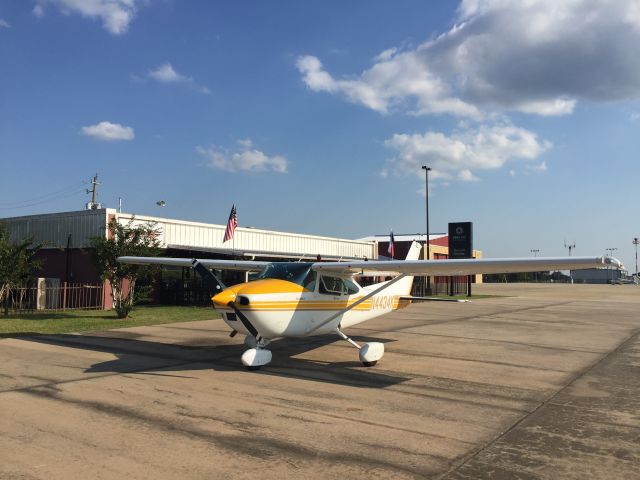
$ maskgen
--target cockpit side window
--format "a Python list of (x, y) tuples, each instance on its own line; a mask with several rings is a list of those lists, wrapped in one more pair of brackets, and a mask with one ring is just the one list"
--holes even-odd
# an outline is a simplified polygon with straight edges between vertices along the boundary
[(343, 282), (345, 286), (346, 292), (349, 295), (355, 294), (359, 292), (359, 288), (357, 284), (350, 279), (343, 279)]
[(304, 279), (302, 283), (302, 286), (306, 289), (312, 292), (316, 290), (315, 289), (317, 282), (317, 272), (313, 270), (311, 270)]
[(344, 279), (337, 277), (322, 276), (320, 279), (319, 292), (323, 294), (340, 295), (349, 295), (356, 294), (359, 290), (358, 286), (350, 279)]

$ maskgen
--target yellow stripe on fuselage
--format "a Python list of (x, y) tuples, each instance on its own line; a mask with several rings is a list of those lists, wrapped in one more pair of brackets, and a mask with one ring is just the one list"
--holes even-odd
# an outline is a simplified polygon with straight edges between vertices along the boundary
[[(315, 300), (300, 300), (278, 301), (257, 301), (252, 299), (249, 305), (238, 307), (242, 310), (256, 311), (289, 310), (302, 310), (307, 311), (311, 310), (324, 311), (337, 311), (345, 309), (349, 307), (359, 299), (357, 298), (346, 300), (329, 301)], [(409, 305), (410, 301), (394, 296), (383, 302), (377, 302), (370, 300), (361, 303), (352, 309), (355, 311), (367, 311), (380, 309), (383, 310), (403, 308)]]
[[(211, 299), (217, 307), (223, 309), (239, 295), (247, 295), (250, 301), (248, 305), (234, 304), (237, 309), (251, 311), (289, 311), (293, 310), (316, 311), (338, 311), (346, 309), (362, 298), (362, 296), (339, 300), (323, 300), (320, 295), (308, 300), (299, 298), (283, 300), (259, 300), (260, 295), (280, 294), (290, 297), (294, 294), (311, 293), (303, 287), (288, 281), (276, 279), (262, 279), (229, 287)], [(351, 308), (355, 311), (388, 310), (393, 310), (406, 307), (411, 301), (407, 300), (402, 300), (396, 295), (377, 295)]]

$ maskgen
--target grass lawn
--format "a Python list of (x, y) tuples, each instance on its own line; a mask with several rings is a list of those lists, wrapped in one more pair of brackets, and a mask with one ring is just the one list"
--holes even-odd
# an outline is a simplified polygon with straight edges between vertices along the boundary
[(39, 333), (50, 334), (102, 330), (118, 328), (213, 319), (219, 316), (213, 308), (209, 307), (155, 306), (151, 307), (136, 307), (128, 319), (117, 319), (114, 311), (92, 310), (75, 310), (52, 312), (34, 313), (4, 317), (0, 316), (0, 337), (18, 336), (29, 333)]

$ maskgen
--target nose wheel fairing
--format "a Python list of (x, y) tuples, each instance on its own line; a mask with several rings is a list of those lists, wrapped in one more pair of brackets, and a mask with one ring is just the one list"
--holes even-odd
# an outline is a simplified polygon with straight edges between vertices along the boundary
[(256, 346), (256, 348), (252, 348), (245, 351), (241, 357), (241, 361), (243, 365), (249, 369), (258, 369), (263, 366), (271, 362), (272, 358), (272, 354), (270, 350), (262, 347)]

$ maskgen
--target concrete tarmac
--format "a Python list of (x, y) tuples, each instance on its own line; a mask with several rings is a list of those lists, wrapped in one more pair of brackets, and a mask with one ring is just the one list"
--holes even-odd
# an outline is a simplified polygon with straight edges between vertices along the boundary
[(501, 295), (468, 303), (424, 302), (347, 330), (358, 341), (384, 341), (387, 353), (374, 369), (360, 366), (355, 348), (331, 336), (273, 342), (274, 362), (257, 373), (241, 368), (242, 338), (230, 338), (222, 320), (123, 329), (78, 335), (55, 335), (0, 339), (0, 479), (234, 479), (329, 478), (539, 479), (640, 479), (640, 288), (635, 286), (537, 285), (477, 285), (474, 292)]

